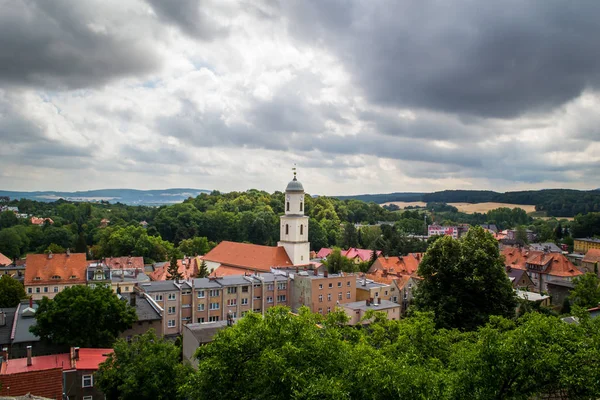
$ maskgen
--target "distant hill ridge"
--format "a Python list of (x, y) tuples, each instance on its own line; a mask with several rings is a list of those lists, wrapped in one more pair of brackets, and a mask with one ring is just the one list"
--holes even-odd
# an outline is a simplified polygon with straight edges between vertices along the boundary
[(119, 202), (132, 205), (159, 205), (164, 204), (179, 203), (190, 197), (195, 197), (202, 193), (210, 193), (209, 190), (202, 189), (180, 188), (170, 188), (172, 189), (154, 190), (116, 189), (104, 189), (84, 191), (67, 192), (53, 191), (39, 191), (31, 192), (9, 191), (0, 190), (0, 196), (7, 196), (13, 199), (27, 199), (50, 202), (55, 201), (61, 198), (70, 201), (83, 201), (98, 202), (103, 200), (113, 203)]

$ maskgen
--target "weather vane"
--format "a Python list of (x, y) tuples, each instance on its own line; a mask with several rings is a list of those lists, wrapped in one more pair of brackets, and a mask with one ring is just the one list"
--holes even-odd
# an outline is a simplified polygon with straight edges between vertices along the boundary
[(297, 169), (296, 167), (296, 163), (292, 164), (295, 166), (292, 168), (294, 179), (296, 179), (296, 173), (297, 175), (296, 169)]

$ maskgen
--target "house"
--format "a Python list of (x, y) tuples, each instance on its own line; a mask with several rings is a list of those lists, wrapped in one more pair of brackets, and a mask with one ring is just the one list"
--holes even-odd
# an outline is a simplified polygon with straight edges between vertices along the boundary
[(25, 267), (24, 263), (16, 263), (12, 264), (8, 264), (5, 266), (0, 265), (0, 275), (7, 275), (23, 283), (25, 271)]
[(110, 286), (115, 293), (131, 293), (136, 285), (149, 281), (150, 279), (144, 272), (143, 257), (122, 257), (120, 258), (111, 258), (98, 261), (89, 261), (86, 274), (88, 285), (93, 288), (97, 285), (101, 285)]
[(149, 226), (148, 225), (147, 221), (144, 220), (140, 222), (139, 225), (145, 229)]
[(214, 336), (221, 330), (228, 326), (228, 321), (226, 320), (219, 321), (208, 323), (194, 323), (185, 325), (183, 331), (182, 349), (184, 361), (196, 368), (198, 367), (198, 361), (194, 356), (199, 346), (212, 342)]
[(422, 253), (410, 253), (406, 256), (390, 257), (385, 256), (383, 257), (379, 257), (372, 265), (368, 271), (368, 274), (378, 276), (389, 275), (393, 275), (397, 277), (403, 275), (416, 275), (419, 265), (423, 255)]
[[(177, 260), (178, 271), (182, 276), (182, 280), (187, 280), (197, 277), (200, 265), (197, 257), (185, 257), (182, 259)], [(149, 275), (150, 280), (155, 281), (168, 280), (169, 278), (168, 269), (171, 263), (167, 262), (158, 267), (151, 273)]]
[(291, 267), (293, 264), (284, 247), (280, 246), (275, 247), (233, 242), (227, 241), (223, 241), (201, 258), (206, 262), (208, 270), (221, 276), (230, 275), (242, 275), (249, 272), (270, 272), (271, 267)]
[(455, 239), (459, 238), (459, 226), (442, 226), (438, 224), (428, 225), (428, 237), (440, 235), (445, 235), (453, 237)]
[(514, 269), (521, 269), (526, 271), (534, 285), (533, 290), (539, 292), (547, 292), (547, 284), (553, 282), (572, 282), (573, 278), (582, 274), (565, 255), (558, 253), (553, 253), (537, 251), (532, 251), (525, 249), (513, 247), (507, 247), (500, 251), (505, 256), (505, 266)]
[(55, 222), (52, 219), (48, 218), (40, 218), (33, 216), (30, 220), (31, 224), (36, 225), (43, 225), (46, 223), (47, 223), (51, 225)]
[(0, 254), (0, 266), (7, 266), (12, 264), (12, 260), (1, 253)]
[(354, 325), (359, 324), (367, 324), (373, 321), (372, 319), (362, 320), (366, 313), (371, 310), (378, 312), (384, 312), (387, 316), (387, 320), (396, 320), (400, 319), (401, 312), (401, 307), (399, 304), (386, 300), (381, 300), (375, 299), (372, 301), (368, 300), (364, 300), (340, 305), (340, 308), (350, 317), (349, 324)]
[(508, 265), (510, 266), (506, 266), (506, 271), (509, 278), (512, 284), (514, 289), (520, 289), (528, 291), (534, 289), (534, 284), (527, 273), (527, 271), (523, 269), (512, 268), (512, 266)]
[(486, 230), (491, 232), (494, 234), (498, 233), (498, 229), (496, 225), (494, 224), (481, 224), (480, 226)]
[(515, 292), (518, 299), (530, 301), (530, 302), (537, 303), (543, 306), (550, 306), (550, 296), (534, 292), (519, 290), (518, 288)]
[(543, 243), (531, 243), (529, 246), (529, 250), (537, 251), (541, 251), (555, 253), (563, 253), (563, 250), (558, 246), (554, 243), (550, 242), (547, 242)]
[(302, 306), (306, 306), (314, 313), (319, 313), (324, 315), (334, 310), (337, 305), (356, 301), (356, 275), (344, 273), (334, 274), (330, 274), (325, 270), (322, 274), (317, 270), (303, 271), (293, 274), (292, 309), (295, 313)]
[(16, 310), (16, 306), (11, 308), (6, 308), (0, 309), (0, 349), (9, 348), (11, 340), (10, 339)]
[(581, 262), (580, 270), (585, 273), (590, 272), (596, 273), (600, 277), (600, 249), (591, 248), (587, 251)]
[(135, 336), (143, 334), (152, 328), (158, 337), (163, 336), (162, 323), (161, 307), (155, 302), (151, 296), (138, 289), (125, 295), (118, 295), (121, 300), (128, 302), (130, 306), (134, 308), (137, 316), (137, 321), (127, 330), (121, 333), (119, 336), (129, 341)]
[[(354, 264), (358, 264), (361, 262), (369, 261), (373, 255), (373, 250), (353, 248), (350, 248), (346, 250), (341, 250), (341, 255), (347, 258), (353, 260)], [(316, 258), (321, 259), (327, 258), (328, 255), (332, 253), (333, 249), (329, 248), (321, 248), (317, 254), (316, 253)], [(378, 250), (376, 252), (377, 256), (381, 255), (382, 251)]]
[(594, 238), (574, 238), (574, 252), (583, 254), (587, 253), (588, 250), (593, 249), (600, 249), (600, 239)]
[(393, 285), (388, 283), (384, 283), (376, 282), (367, 278), (366, 274), (362, 278), (357, 275), (356, 288), (356, 301), (368, 300), (375, 299), (386, 300), (390, 300), (394, 294), (397, 294)]
[(0, 395), (20, 396), (28, 394), (54, 399), (100, 399), (105, 397), (94, 383), (94, 375), (101, 364), (113, 350), (109, 349), (103, 349), (71, 348), (69, 352), (57, 354), (34, 357), (29, 346), (26, 358), (16, 359), (10, 358), (6, 352), (2, 352), (2, 362), (0, 366)]
[[(515, 229), (510, 229), (506, 231), (506, 239), (510, 241), (513, 241), (517, 240), (517, 230)], [(534, 241), (536, 237), (535, 233), (531, 230), (527, 229), (525, 229), (526, 237), (527, 235), (527, 240), (528, 242), (532, 242)]]
[(35, 300), (40, 300), (44, 297), (52, 298), (58, 293), (66, 288), (75, 285), (86, 285), (86, 278), (87, 262), (85, 253), (70, 253), (68, 250), (66, 254), (27, 254), (24, 284), (26, 292)]
[(101, 261), (105, 264), (112, 270), (121, 269), (137, 269), (144, 270), (144, 261), (143, 257), (137, 257), (127, 256), (125, 257), (111, 257), (105, 258)]
[(104, 228), (108, 226), (110, 224), (110, 220), (106, 218), (103, 218), (100, 222), (100, 228)]
[(547, 292), (551, 297), (551, 304), (557, 306), (563, 306), (565, 298), (569, 296), (575, 285), (571, 282), (561, 281), (555, 281), (553, 282), (547, 282)]
[(392, 301), (401, 305), (401, 315), (406, 315), (407, 310), (413, 302), (414, 296), (414, 291), (418, 286), (422, 279), (417, 276), (413, 276), (403, 275), (393, 280), (394, 288), (397, 293), (398, 293), (398, 297), (394, 296), (392, 297)]

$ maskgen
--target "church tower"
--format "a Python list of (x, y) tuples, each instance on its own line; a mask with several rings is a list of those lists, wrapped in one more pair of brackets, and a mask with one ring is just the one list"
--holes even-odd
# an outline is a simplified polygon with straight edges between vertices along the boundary
[(277, 245), (283, 247), (294, 265), (305, 265), (309, 263), (310, 255), (310, 246), (308, 240), (308, 216), (304, 216), (304, 202), (305, 194), (302, 184), (297, 180), (295, 170), (293, 180), (288, 183), (285, 193), (285, 214), (280, 217), (280, 240)]

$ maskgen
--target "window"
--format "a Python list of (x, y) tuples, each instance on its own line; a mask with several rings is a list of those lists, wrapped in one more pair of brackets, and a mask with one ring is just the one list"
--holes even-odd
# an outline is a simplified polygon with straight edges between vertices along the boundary
[(375, 297), (379, 297), (379, 292), (375, 292)]
[(321, 284), (319, 284), (319, 289), (323, 289), (323, 285)]
[(331, 311), (331, 307), (327, 307), (327, 313), (330, 313)]
[(338, 295), (338, 300), (342, 300), (343, 296), (342, 292), (339, 292)]
[(41, 277), (35, 277), (34, 280), (41, 280)]
[(83, 375), (82, 378), (82, 387), (93, 387), (93, 375)]
[(285, 302), (286, 300), (286, 295), (278, 295), (277, 298), (278, 303), (281, 302)]
[(300, 225), (300, 235), (303, 235), (303, 225)]
[(351, 282), (349, 281), (347, 281), (347, 286), (351, 286)]
[(267, 303), (273, 303), (273, 298), (272, 296), (268, 296), (267, 299)]
[(209, 309), (212, 310), (217, 310), (221, 307), (219, 307), (219, 303), (210, 303)]
[(228, 287), (227, 289), (227, 293), (229, 294), (233, 294), (237, 293), (237, 287)]
[(203, 317), (199, 317), (198, 319), (197, 317), (197, 322), (199, 323), (203, 323), (205, 322), (205, 318)]
[(77, 279), (77, 276), (76, 275), (72, 275), (71, 274), (70, 279)]
[(241, 316), (242, 317), (246, 316), (248, 312), (249, 311), (242, 311)]
[(286, 202), (286, 211), (290, 211), (290, 203), (288, 202)]
[(219, 321), (219, 316), (210, 316), (209, 318), (209, 322), (215, 322)]
[(392, 300), (392, 301), (397, 303), (398, 298), (396, 297), (398, 296), (394, 296)]
[(407, 297), (407, 292), (405, 291), (403, 295), (403, 297), (406, 301)]
[(333, 287), (333, 284), (331, 283), (329, 283), (328, 287), (331, 288)]
[(327, 296), (327, 300), (330, 301), (331, 301), (332, 297), (330, 292)]
[(337, 284), (338, 287), (342, 287), (342, 282), (338, 282), (338, 286)]
[(288, 235), (289, 233), (289, 226), (287, 223), (285, 226), (285, 234)]
[(242, 298), (241, 301), (241, 305), (247, 305), (248, 303), (248, 298)]
[(323, 309), (321, 308), (319, 308), (318, 311), (318, 313), (322, 314), (323, 313)]
[(303, 211), (303, 204), (304, 203), (300, 202), (300, 207), (299, 205), (300, 211)]
[(260, 300), (261, 298), (261, 296), (256, 296), (255, 295), (254, 300)]
[(243, 286), (242, 289), (242, 293), (248, 293), (249, 291), (249, 286)]
[(168, 320), (168, 327), (171, 328), (177, 326), (175, 325), (175, 321), (174, 319), (172, 320)]
[(351, 297), (351, 293), (349, 290), (347, 293), (347, 299), (350, 299)]
[(219, 295), (219, 290), (217, 289), (213, 289), (209, 291), (209, 296), (212, 297), (218, 297)]
[(205, 304), (198, 304), (197, 307), (197, 311), (204, 311), (205, 309)]
[(287, 283), (279, 283), (278, 286), (278, 290), (283, 290), (287, 289)]
[(93, 396), (83, 396), (83, 400), (93, 400)]
[(95, 289), (96, 285), (95, 284), (91, 284), (88, 286), (92, 289)]
[(268, 284), (267, 289), (269, 291), (273, 291), (274, 287), (274, 285), (272, 284)]
[(182, 321), (185, 322), (189, 322), (191, 321), (191, 317), (182, 317)]
[(54, 287), (53, 290), (54, 293), (58, 293), (59, 292), (59, 288), (58, 287)]
[(163, 301), (163, 296), (162, 294), (159, 294), (155, 295), (155, 301)]
[(190, 295), (191, 293), (191, 291), (182, 291), (182, 295)]
[(176, 300), (176, 294), (174, 293), (169, 293), (168, 296), (168, 300)]
[(30, 295), (32, 293), (32, 289), (30, 286), (27, 290), (27, 291)]
[(125, 292), (129, 292), (129, 288), (127, 285), (125, 288)]
[(385, 293), (386, 297), (388, 295), (388, 291), (386, 289)]
[(36, 289), (36, 293), (40, 293), (41, 289), (42, 288), (38, 287)]
[(56, 275), (52, 276), (52, 279), (55, 280), (60, 280), (61, 278), (60, 276)]
[(205, 296), (205, 292), (204, 290), (200, 290), (198, 291), (197, 292), (197, 298), (204, 298)]
[(259, 308), (255, 308), (253, 311), (257, 313), (260, 313), (261, 311), (261, 309)]
[(323, 295), (319, 295), (319, 302), (323, 302)]
[(177, 307), (172, 306), (174, 307), (169, 306), (168, 309), (168, 314), (175, 314), (176, 308)]
[(237, 304), (237, 299), (228, 299), (227, 304), (229, 306), (236, 306)]

